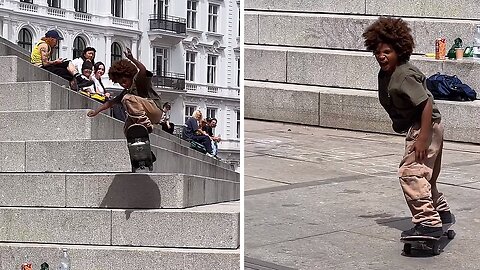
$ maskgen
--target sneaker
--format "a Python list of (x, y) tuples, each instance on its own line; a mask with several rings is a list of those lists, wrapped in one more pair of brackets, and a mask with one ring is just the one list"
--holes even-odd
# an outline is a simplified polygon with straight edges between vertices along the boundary
[(416, 224), (414, 227), (401, 233), (401, 237), (416, 236), (426, 236), (438, 238), (442, 236), (443, 232), (442, 227), (430, 227), (419, 224)]
[(212, 154), (207, 152), (206, 154), (208, 157), (212, 157), (213, 159), (214, 155)]
[(76, 79), (78, 88), (80, 89), (86, 87), (88, 87), (94, 84), (94, 82), (90, 80), (85, 79), (80, 76), (77, 76)]
[(442, 222), (442, 224), (447, 224), (455, 222), (453, 216), (450, 211), (438, 211), (439, 214)]

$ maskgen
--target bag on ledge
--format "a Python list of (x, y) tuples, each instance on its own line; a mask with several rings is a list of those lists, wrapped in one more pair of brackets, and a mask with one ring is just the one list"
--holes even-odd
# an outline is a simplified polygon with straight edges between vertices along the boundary
[(433, 75), (426, 79), (426, 84), (428, 89), (432, 94), (435, 99), (441, 100), (462, 101), (472, 101), (476, 99), (476, 91), (466, 84), (462, 83), (462, 81), (456, 76), (451, 76), (438, 73)]

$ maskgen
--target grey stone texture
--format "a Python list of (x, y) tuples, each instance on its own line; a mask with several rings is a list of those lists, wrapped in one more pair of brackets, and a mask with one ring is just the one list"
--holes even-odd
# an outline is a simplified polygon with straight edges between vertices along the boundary
[(277, 51), (266, 48), (260, 50), (244, 50), (244, 59), (245, 63), (249, 63), (245, 66), (244, 79), (259, 80), (274, 81), (281, 82), (285, 82), (287, 77), (286, 56), (286, 51), (281, 50)]
[[(314, 85), (330, 87), (367, 89), (378, 90), (377, 76), (379, 69), (374, 57), (370, 53), (362, 52), (333, 51), (324, 49), (312, 49), (271, 47), (266, 48), (253, 45), (255, 46), (245, 46), (245, 50), (246, 60), (249, 64), (245, 66), (245, 78), (248, 80), (255, 80), (277, 82), (285, 82), (283, 75), (278, 77), (278, 74), (272, 70), (264, 72), (265, 69), (257, 70), (257, 66), (283, 65), (283, 62), (278, 59), (256, 57), (262, 55), (262, 51), (271, 54), (275, 54), (275, 48), (279, 50), (276, 55), (278, 57), (285, 55), (287, 59), (285, 65), (281, 67), (277, 67), (276, 71), (284, 67), (286, 71), (287, 83), (299, 84), (297, 88), (301, 89), (301, 85)], [(450, 75), (456, 75), (465, 83), (476, 89), (480, 89), (480, 82), (474, 75), (480, 67), (480, 61), (470, 59), (460, 60), (438, 60), (417, 56), (412, 56), (411, 61), (417, 67), (428, 77), (438, 72)], [(283, 53), (287, 50), (286, 54)]]
[[(249, 118), (291, 122), (298, 123), (290, 117), (286, 117), (282, 115), (286, 110), (295, 111), (285, 103), (285, 107), (273, 106), (270, 100), (292, 93), (299, 99), (295, 101), (299, 104), (310, 104), (311, 115), (305, 117), (317, 117), (314, 113), (318, 114), (318, 124), (311, 122), (306, 124), (327, 127), (394, 134), (391, 125), (391, 121), (378, 100), (377, 91), (340, 89), (321, 87), (311, 87), (303, 86), (296, 90), (291, 89), (296, 86), (287, 84), (250, 82), (246, 81), (245, 86), (245, 92), (246, 112), (245, 117)], [(442, 116), (442, 122), (445, 127), (445, 139), (455, 141), (463, 142), (480, 143), (480, 121), (477, 116), (480, 105), (480, 100), (469, 102), (436, 101)], [(317, 105), (312, 104), (311, 92), (318, 93)], [(249, 109), (253, 106), (266, 109), (262, 110)], [(304, 115), (302, 106), (300, 106), (301, 115)], [(256, 101), (249, 106), (248, 101)], [(260, 91), (262, 99), (257, 98)], [(273, 119), (272, 114), (279, 117)]]
[(239, 244), (240, 218), (238, 203), (226, 203), (202, 206), (180, 210), (113, 210), (112, 223), (112, 245), (139, 246), (170, 247), (187, 247), (220, 248), (238, 249)]
[(24, 261), (26, 257), (32, 262), (36, 270), (44, 262), (48, 262), (51, 269), (56, 269), (63, 247), (67, 248), (71, 260), (72, 270), (83, 269), (110, 270), (114, 269), (131, 270), (149, 270), (153, 269), (178, 270), (187, 270), (191, 269), (200, 270), (225, 270), (240, 269), (240, 253), (239, 249), (235, 250), (195, 249), (155, 248), (121, 247), (90, 246), (70, 245), (66, 246), (50, 244), (30, 244), (0, 243), (0, 270), (5, 270), (18, 269)]
[[(239, 199), (239, 192), (235, 192), (235, 187), (239, 186), (239, 182), (235, 182), (181, 174), (159, 174), (155, 173), (143, 174), (127, 174), (71, 174), (65, 175), (66, 181), (66, 207), (76, 207), (137, 209), (179, 208), (183, 208), (206, 204), (235, 200)], [(208, 182), (214, 183), (215, 188), (209, 188)]]
[(307, 0), (293, 0), (295, 1), (287, 0), (274, 1), (264, 0), (249, 0), (245, 2), (244, 7), (247, 11), (248, 9), (265, 10), (288, 11), (326, 12), (339, 13), (354, 13), (365, 14), (365, 0), (348, 0), (344, 1), (340, 4), (335, 0), (315, 0), (311, 1)]
[(440, 2), (433, 0), (397, 0), (389, 1), (387, 6), (385, 1), (371, 0), (365, 0), (366, 10), (366, 14), (376, 14), (389, 15), (402, 16), (425, 17), (446, 18), (471, 19), (480, 19), (480, 14), (477, 12), (480, 8), (480, 2), (473, 0), (469, 0), (457, 1), (451, 0)]
[(43, 69), (37, 67), (33, 65), (29, 62), (16, 56), (0, 56), (0, 70), (2, 70), (0, 77), (0, 82), (16, 82), (39, 81), (51, 81), (59, 85), (68, 87), (69, 84), (68, 81), (58, 76)]
[(26, 159), (25, 172), (96, 172), (100, 171), (111, 172), (129, 172), (131, 169), (129, 156), (125, 140), (85, 140), (81, 141), (26, 141)]
[[(255, 12), (246, 12), (245, 35), (245, 43), (256, 44), (277, 45), (297, 47), (308, 47), (338, 49), (359, 50), (365, 51), (362, 34), (365, 30), (376, 18), (359, 15), (346, 15), (291, 13)], [(435, 39), (441, 37), (446, 37), (448, 47), (453, 43), (454, 38), (461, 37), (465, 44), (471, 46), (478, 21), (467, 21), (414, 18), (404, 18), (411, 28), (415, 43), (414, 53), (433, 53), (435, 49)]]
[[(104, 210), (89, 210), (73, 209), (51, 208), (0, 208), (0, 241), (5, 242), (22, 242), (45, 243), (74, 244), (99, 245), (110, 245), (111, 215), (110, 211)], [(25, 197), (29, 194), (21, 194)]]
[(28, 206), (51, 207), (65, 207), (65, 175), (53, 174), (31, 174), (7, 173), (9, 174), (2, 173), (0, 176), (0, 182), (2, 187), (0, 190), (0, 206), (19, 206), (24, 207)]
[(25, 170), (26, 163), (25, 160), (25, 142), (15, 142), (11, 141), (1, 142), (0, 140), (0, 156), (2, 157), (0, 160), (0, 172), (21, 172)]
[(319, 125), (319, 97), (320, 99), (319, 89), (315, 87), (302, 86), (300, 90), (296, 85), (280, 85), (277, 89), (274, 84), (268, 84), (261, 82), (249, 82), (245, 84), (244, 91), (245, 117), (255, 118), (261, 115), (264, 120), (283, 121), (302, 124), (315, 125)]

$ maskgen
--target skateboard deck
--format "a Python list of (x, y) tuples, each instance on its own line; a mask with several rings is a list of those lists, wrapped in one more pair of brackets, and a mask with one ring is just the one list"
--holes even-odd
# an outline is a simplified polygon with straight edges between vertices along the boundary
[(413, 249), (426, 250), (431, 251), (433, 255), (439, 255), (441, 251), (440, 244), (440, 240), (446, 236), (449, 240), (454, 239), (456, 234), (454, 230), (450, 230), (450, 227), (455, 223), (455, 219), (452, 214), (453, 222), (451, 223), (447, 223), (442, 225), (443, 235), (439, 237), (419, 236), (413, 236), (401, 237), (400, 239), (404, 244), (403, 251), (405, 255), (410, 255), (412, 250)]
[(126, 132), (127, 142), (132, 168), (132, 172), (135, 172), (140, 169), (144, 171), (147, 167), (151, 172), (153, 169), (153, 160), (150, 143), (148, 130), (142, 125), (135, 124), (129, 127)]

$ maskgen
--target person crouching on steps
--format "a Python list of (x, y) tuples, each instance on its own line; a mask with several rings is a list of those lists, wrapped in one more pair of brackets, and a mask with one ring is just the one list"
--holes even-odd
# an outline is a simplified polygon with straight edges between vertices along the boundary
[(412, 229), (402, 232), (402, 237), (409, 236), (426, 236), (439, 237), (443, 234), (442, 223), (452, 223), (452, 214), (443, 194), (439, 192), (436, 183), (441, 167), (444, 128), (441, 122), (441, 115), (433, 99), (432, 94), (426, 89), (426, 77), (420, 70), (409, 62), (414, 46), (414, 41), (409, 27), (404, 20), (388, 17), (381, 17), (367, 28), (363, 34), (364, 43), (367, 50), (372, 51), (380, 67), (378, 75), (378, 90), (379, 100), (393, 122), (392, 127), (396, 133), (406, 133), (405, 151), (398, 170), (399, 180), (408, 206), (412, 215), (412, 221), (415, 225)]
[(123, 59), (113, 63), (108, 72), (109, 78), (115, 83), (119, 83), (124, 89), (119, 95), (103, 104), (94, 110), (90, 110), (87, 115), (92, 118), (102, 111), (111, 108), (114, 104), (122, 103), (127, 113), (127, 115), (124, 126), (124, 134), (132, 124), (140, 124), (146, 127), (150, 134), (153, 130), (153, 124), (159, 124), (163, 113), (161, 106), (161, 101), (160, 97), (153, 89), (151, 82), (151, 72), (147, 71), (144, 65), (133, 57), (129, 48), (125, 53), (127, 59)]

